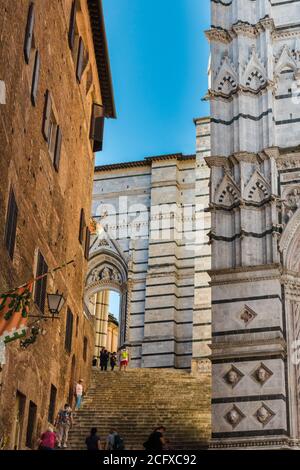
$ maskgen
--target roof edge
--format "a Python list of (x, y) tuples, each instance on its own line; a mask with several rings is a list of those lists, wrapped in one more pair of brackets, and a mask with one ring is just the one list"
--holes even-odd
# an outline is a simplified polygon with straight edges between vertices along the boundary
[(101, 93), (103, 104), (105, 108), (105, 117), (112, 118), (116, 118), (116, 110), (115, 105), (111, 71), (108, 48), (103, 9), (102, 0), (87, 0), (90, 22), (92, 31), (95, 54)]
[(98, 165), (94, 167), (95, 172), (107, 171), (112, 170), (128, 168), (151, 166), (153, 161), (170, 160), (175, 158), (180, 161), (188, 160), (192, 160), (196, 158), (196, 154), (186, 155), (180, 153), (175, 154), (169, 154), (153, 156), (145, 157), (144, 160), (125, 162), (116, 163), (104, 165)]

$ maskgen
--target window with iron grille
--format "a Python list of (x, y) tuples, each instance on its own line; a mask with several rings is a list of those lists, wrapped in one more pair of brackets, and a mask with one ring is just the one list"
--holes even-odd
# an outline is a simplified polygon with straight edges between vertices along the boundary
[(88, 340), (85, 336), (84, 338), (83, 349), (83, 359), (86, 363), (87, 357), (87, 352), (88, 344)]
[(56, 399), (57, 394), (57, 390), (55, 386), (51, 384), (50, 393), (50, 397), (48, 415), (48, 422), (54, 424), (55, 413)]
[(5, 234), (5, 245), (8, 251), (10, 258), (13, 259), (15, 244), (16, 233), (17, 223), (18, 210), (13, 189), (11, 189), (8, 204), (6, 221)]
[(72, 345), (73, 325), (73, 315), (70, 309), (68, 307), (67, 314), (66, 325), (65, 344), (65, 350), (69, 353), (71, 353), (72, 349)]
[(34, 438), (33, 440), (35, 428), (37, 412), (37, 408), (36, 404), (31, 401), (30, 401), (29, 405), (28, 420), (26, 436), (26, 447), (27, 447), (32, 449), (34, 445)]
[[(44, 313), (45, 305), (46, 294), (47, 280), (47, 276), (45, 276), (40, 279), (36, 281), (34, 295), (34, 299), (35, 303), (38, 307), (41, 312)], [(41, 252), (39, 250), (38, 255), (37, 263), (36, 276), (37, 278), (41, 276), (42, 276), (48, 272), (48, 266)]]

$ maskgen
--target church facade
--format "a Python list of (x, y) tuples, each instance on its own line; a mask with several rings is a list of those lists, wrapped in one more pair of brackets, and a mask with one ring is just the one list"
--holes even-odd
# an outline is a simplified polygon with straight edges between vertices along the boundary
[(112, 290), (120, 293), (120, 325), (119, 346), (126, 343), (130, 348), (131, 367), (160, 367), (186, 369), (206, 367), (210, 350), (208, 346), (211, 340), (211, 308), (209, 278), (207, 272), (210, 268), (210, 247), (207, 235), (210, 228), (210, 215), (207, 211), (209, 198), (209, 170), (203, 157), (210, 155), (209, 140), (210, 128), (209, 119), (199, 119), (195, 121), (197, 135), (197, 155), (176, 154), (150, 157), (140, 161), (96, 167), (92, 211), (94, 220), (100, 223), (102, 232), (92, 236), (86, 290), (86, 302), (91, 312), (94, 312), (95, 298), (98, 303), (103, 291)]
[(207, 96), (211, 106), (211, 156), (205, 159), (211, 170), (210, 208), (212, 225), (210, 236), (212, 251), (211, 285), (212, 289), (212, 447), (218, 448), (298, 446), (300, 434), (299, 398), (300, 394), (300, 375), (298, 354), (300, 325), (300, 112), (299, 104), (300, 74), (300, 1), (212, 0), (212, 28), (206, 33), (211, 45), (210, 89)]

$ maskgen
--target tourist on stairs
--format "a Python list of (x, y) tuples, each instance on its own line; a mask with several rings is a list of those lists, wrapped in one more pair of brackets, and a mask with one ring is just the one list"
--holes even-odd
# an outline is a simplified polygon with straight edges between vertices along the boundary
[(65, 404), (64, 409), (61, 409), (58, 413), (57, 420), (56, 418), (55, 426), (57, 429), (57, 434), (58, 448), (62, 447), (66, 448), (67, 447), (68, 435), (70, 429), (73, 424), (73, 421), (72, 410), (69, 404)]
[(94, 451), (102, 450), (101, 449), (101, 445), (100, 438), (97, 434), (97, 429), (96, 427), (92, 427), (91, 430), (90, 435), (86, 438), (85, 442), (87, 447), (87, 450)]
[(125, 346), (121, 348), (120, 355), (120, 371), (123, 369), (125, 371), (128, 365), (129, 359), (129, 354), (127, 349)]
[(116, 352), (113, 352), (110, 356), (110, 361), (111, 371), (113, 371), (115, 366), (117, 362), (117, 357)]
[(38, 450), (54, 450), (56, 441), (56, 435), (54, 431), (52, 426), (49, 426), (46, 432), (42, 433), (42, 434), (39, 440), (39, 445)]
[(148, 451), (152, 451), (159, 452), (163, 450), (166, 444), (164, 436), (166, 429), (164, 426), (157, 427), (150, 435), (147, 441), (143, 444), (144, 448)]
[(84, 394), (83, 381), (81, 378), (77, 384), (76, 382), (75, 391), (76, 402), (75, 405), (75, 410), (80, 408), (82, 400)]

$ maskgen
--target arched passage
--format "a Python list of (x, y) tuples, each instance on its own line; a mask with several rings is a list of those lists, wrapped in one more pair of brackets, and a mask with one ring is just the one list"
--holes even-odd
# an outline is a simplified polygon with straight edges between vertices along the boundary
[(300, 207), (291, 216), (282, 235), (279, 246), (282, 257), (283, 271), (282, 282), (283, 286), (286, 321), (287, 361), (289, 372), (289, 403), (292, 429), (292, 433), (296, 438), (300, 438), (300, 339)]
[[(104, 347), (111, 352), (127, 342), (128, 336), (127, 305), (128, 307), (128, 283), (127, 266), (125, 260), (120, 256), (106, 249), (102, 249), (90, 258), (85, 292), (85, 302), (91, 313), (95, 318), (95, 338), (94, 359), (99, 359), (101, 347)], [(117, 318), (110, 314), (109, 307), (109, 301), (110, 293), (115, 293), (119, 294), (119, 310)]]

